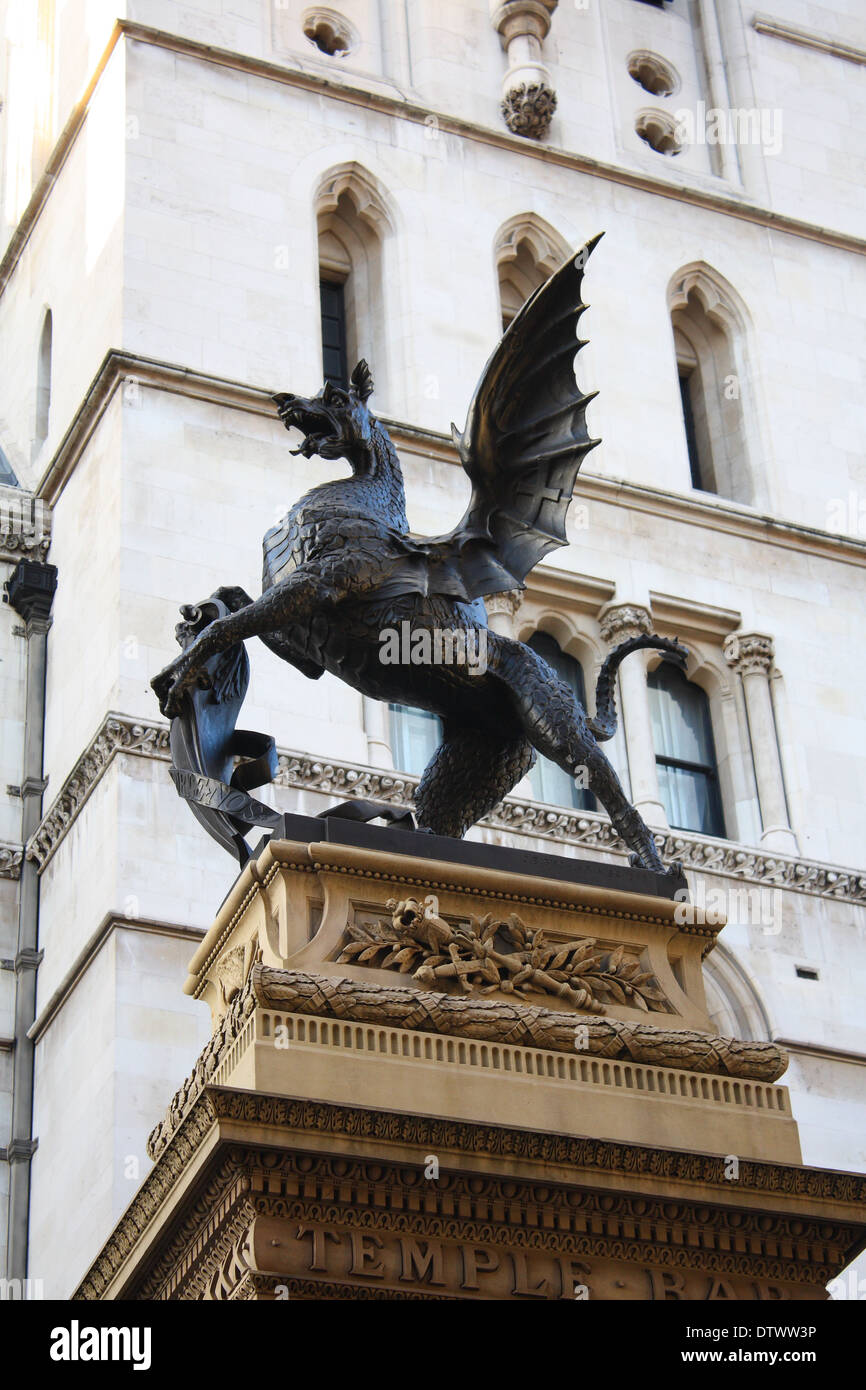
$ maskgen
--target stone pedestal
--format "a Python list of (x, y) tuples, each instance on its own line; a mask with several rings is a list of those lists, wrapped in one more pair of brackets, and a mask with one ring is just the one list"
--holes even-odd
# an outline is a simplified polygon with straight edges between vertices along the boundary
[(292, 1298), (735, 1299), (821, 1298), (866, 1232), (866, 1179), (803, 1167), (787, 1091), (776, 1083), (787, 1061), (776, 1045), (714, 1037), (706, 1013), (700, 964), (720, 928), (687, 921), (670, 880), (652, 874), (336, 822), (294, 819), (298, 839), (271, 842), (242, 872), (192, 961), (186, 991), (209, 1002), (215, 1027), (211, 1041), (148, 1143), (155, 1167), (78, 1289), (77, 1298), (200, 1299)]

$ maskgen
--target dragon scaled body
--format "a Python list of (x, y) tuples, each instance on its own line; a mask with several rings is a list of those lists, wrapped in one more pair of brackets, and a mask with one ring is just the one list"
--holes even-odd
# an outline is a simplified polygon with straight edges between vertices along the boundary
[[(613, 676), (622, 658), (639, 647), (659, 648), (682, 665), (686, 652), (678, 643), (654, 636), (633, 639), (610, 654), (599, 677), (597, 716), (591, 721), (570, 690), (531, 648), (488, 629), (482, 596), (523, 587), (526, 575), (552, 548), (566, 544), (566, 515), (582, 460), (597, 442), (587, 432), (586, 407), (592, 396), (581, 393), (574, 376), (584, 268), (596, 237), (532, 295), (507, 329), (483, 371), (462, 432), (452, 427), (461, 462), (473, 485), (469, 508), (453, 532), (429, 539), (409, 535), (401, 469), (392, 440), (366, 406), (374, 385), (366, 362), (357, 364), (347, 390), (328, 383), (311, 399), (284, 393), (274, 397), (282, 422), (303, 435), (297, 454), (347, 459), (352, 476), (311, 488), (264, 537), (263, 595), (255, 600), (238, 588), (217, 591), (220, 611), (153, 682), (164, 714), (179, 716), (191, 692), (213, 680), (214, 658), (253, 636), (313, 679), (328, 670), (367, 696), (431, 710), (443, 719), (445, 736), (422, 776), (415, 803), (420, 828), (458, 837), (494, 807), (534, 764), (536, 749), (573, 775), (581, 771), (640, 866), (663, 873), (653, 836), (627, 798), (599, 743), (614, 733)], [(382, 632), (403, 628), (411, 636), (410, 652), (431, 651), (435, 634), (463, 634), (464, 660), (383, 660)], [(484, 648), (484, 668), (467, 658)]]

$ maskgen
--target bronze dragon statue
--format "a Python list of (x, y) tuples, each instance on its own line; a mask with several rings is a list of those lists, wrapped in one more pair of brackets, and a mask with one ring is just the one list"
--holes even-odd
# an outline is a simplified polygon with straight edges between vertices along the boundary
[[(457, 838), (498, 804), (535, 763), (535, 749), (574, 776), (581, 774), (631, 852), (633, 865), (665, 873), (653, 838), (599, 745), (615, 733), (614, 675), (624, 657), (641, 648), (659, 649), (682, 665), (688, 653), (678, 642), (652, 635), (630, 638), (608, 655), (598, 678), (595, 716), (591, 718), (548, 664), (528, 646), (488, 630), (482, 596), (523, 587), (525, 577), (550, 549), (566, 544), (566, 515), (582, 460), (599, 441), (589, 438), (585, 417), (590, 395), (580, 393), (574, 375), (584, 267), (598, 236), (572, 257), (530, 298), (510, 324), (484, 369), (462, 433), (452, 426), (456, 447), (473, 489), (467, 512), (452, 532), (431, 539), (409, 535), (401, 468), (389, 433), (367, 407), (374, 383), (365, 361), (357, 363), (347, 390), (327, 382), (312, 399), (284, 393), (273, 397), (284, 425), (304, 435), (296, 454), (348, 460), (352, 476), (312, 488), (264, 538), (263, 594), (255, 600), (238, 588), (221, 588), (206, 604), (181, 610), (190, 621), (177, 630), (185, 649), (152, 682), (162, 710), (176, 722), (190, 698), (223, 702), (247, 683), (244, 639), (258, 636), (272, 651), (314, 680), (327, 670), (367, 696), (430, 710), (443, 718), (444, 736), (421, 779), (414, 802), (419, 829)], [(384, 660), (383, 632), (409, 634), (401, 659)], [(452, 637), (451, 661), (424, 657), (444, 631)], [(232, 785), (255, 786), (269, 777), (260, 775)]]

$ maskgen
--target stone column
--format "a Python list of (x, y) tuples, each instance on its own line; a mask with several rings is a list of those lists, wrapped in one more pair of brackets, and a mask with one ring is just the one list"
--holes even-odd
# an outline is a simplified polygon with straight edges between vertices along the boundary
[(501, 112), (507, 126), (514, 134), (533, 139), (541, 139), (547, 134), (556, 105), (556, 98), (549, 72), (542, 62), (542, 44), (549, 30), (552, 14), (559, 0), (490, 0), (491, 21), (499, 34), (508, 59), (508, 68), (503, 80)]
[(774, 656), (773, 639), (767, 635), (756, 633), (746, 634), (730, 634), (725, 643), (725, 656), (730, 666), (740, 674), (744, 690), (763, 830), (761, 840), (763, 846), (789, 854), (798, 854), (796, 839), (789, 820), (769, 678)]
[(485, 597), (484, 602), (488, 617), (489, 628), (494, 632), (504, 637), (514, 639), (516, 635), (515, 626), (515, 619), (524, 597), (524, 590), (511, 590)]
[[(628, 656), (620, 668), (619, 676), (622, 722), (624, 727), (633, 804), (648, 826), (659, 829), (668, 829), (667, 817), (660, 799), (647, 686), (647, 652), (638, 651)], [(599, 619), (603, 640), (612, 649), (628, 638), (652, 632), (651, 614), (643, 606), (632, 604), (618, 604), (604, 607)]]
[(367, 738), (368, 759), (372, 766), (390, 769), (394, 767), (393, 753), (390, 744), (388, 717), (388, 708), (385, 702), (363, 695), (363, 713), (364, 727)]

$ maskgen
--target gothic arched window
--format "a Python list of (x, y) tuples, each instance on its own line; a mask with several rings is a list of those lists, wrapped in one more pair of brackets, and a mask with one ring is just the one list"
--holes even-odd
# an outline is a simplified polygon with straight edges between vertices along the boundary
[(570, 247), (551, 227), (533, 214), (524, 214), (511, 219), (501, 228), (496, 240), (496, 259), (498, 272), (500, 305), (503, 330), (507, 328), (527, 299), (563, 264), (570, 254)]
[(679, 384), (692, 487), (751, 505), (757, 496), (745, 426), (744, 399), (749, 391), (745, 341), (745, 313), (732, 288), (708, 267), (695, 266), (679, 274), (672, 287), (670, 302)]
[(648, 677), (649, 698), (660, 796), (671, 827), (721, 837), (726, 834), (718, 781), (717, 765), (708, 698), (701, 688), (688, 680), (672, 663), (663, 661)]
[[(533, 794), (537, 800), (555, 805), (586, 810), (595, 809), (596, 801), (588, 789), (578, 787), (571, 776), (551, 760), (539, 755), (529, 776)], [(569, 687), (581, 705), (585, 708), (585, 684), (582, 668), (578, 661), (563, 651), (553, 637), (539, 630), (528, 639), (527, 644), (552, 667), (561, 680)]]
[(316, 204), (318, 232), (319, 286), (324, 378), (345, 388), (348, 371), (362, 356), (369, 361), (374, 372), (379, 396), (384, 396), (387, 380), (387, 339), (385, 315), (385, 279), (383, 261), (383, 240), (393, 227), (387, 209), (371, 179), (361, 167), (354, 164), (332, 172), (321, 187)]

